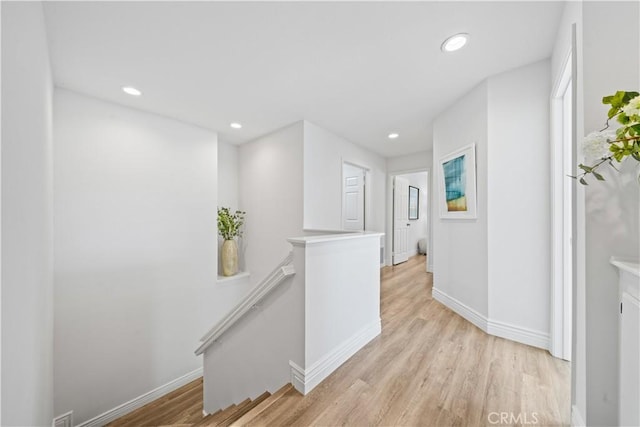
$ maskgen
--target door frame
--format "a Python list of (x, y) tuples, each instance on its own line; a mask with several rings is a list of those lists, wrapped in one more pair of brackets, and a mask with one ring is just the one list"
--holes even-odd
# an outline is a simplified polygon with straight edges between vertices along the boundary
[[(550, 149), (551, 159), (551, 220), (552, 232), (551, 255), (550, 322), (550, 353), (555, 357), (571, 360), (571, 345), (567, 346), (566, 341), (572, 342), (572, 315), (568, 317), (567, 309), (573, 311), (575, 294), (573, 290), (576, 279), (576, 252), (575, 225), (577, 221), (575, 183), (571, 183), (571, 194), (565, 194), (567, 176), (564, 165), (566, 152), (571, 152), (572, 162), (576, 163), (575, 141), (576, 137), (576, 98), (573, 54), (570, 50), (564, 60), (560, 74), (555, 80), (551, 94), (551, 145)], [(567, 90), (571, 90), (571, 116), (567, 119), (564, 113), (565, 106), (563, 102)], [(565, 236), (568, 232), (572, 237), (572, 243), (569, 253), (571, 259), (567, 262), (565, 253), (566, 249)], [(568, 142), (565, 137), (565, 127), (568, 123), (571, 130), (571, 138)], [(570, 218), (565, 218), (565, 204), (570, 207)], [(571, 277), (569, 284), (565, 277), (565, 271), (568, 267)]]
[(433, 237), (432, 233), (433, 211), (432, 195), (433, 183), (432, 175), (430, 167), (424, 167), (395, 171), (387, 173), (386, 221), (385, 250), (384, 260), (386, 266), (393, 266), (392, 259), (393, 235), (394, 223), (393, 218), (394, 206), (393, 191), (394, 179), (396, 176), (422, 172), (427, 173), (427, 232), (427, 258), (425, 268), (427, 272), (433, 272)]

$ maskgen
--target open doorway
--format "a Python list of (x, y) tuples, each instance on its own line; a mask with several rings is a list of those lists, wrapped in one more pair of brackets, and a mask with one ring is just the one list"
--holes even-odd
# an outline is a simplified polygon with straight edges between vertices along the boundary
[(552, 146), (552, 209), (553, 239), (552, 262), (553, 270), (551, 320), (551, 355), (570, 361), (572, 348), (572, 321), (574, 266), (573, 227), (575, 216), (573, 207), (574, 193), (574, 184), (571, 178), (574, 163), (573, 142), (573, 101), (572, 78), (572, 56), (568, 54), (562, 74), (557, 82), (552, 95), (552, 121), (553, 125)]
[(392, 188), (391, 207), (392, 218), (391, 223), (391, 265), (397, 265), (418, 254), (427, 254), (429, 246), (429, 223), (430, 219), (429, 210), (429, 175), (427, 171), (421, 171), (412, 173), (398, 174), (391, 177)]

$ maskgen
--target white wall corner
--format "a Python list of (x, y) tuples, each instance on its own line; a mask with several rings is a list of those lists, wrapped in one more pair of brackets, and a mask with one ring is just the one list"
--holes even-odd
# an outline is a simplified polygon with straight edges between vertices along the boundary
[(380, 319), (363, 328), (347, 340), (327, 354), (307, 369), (301, 367), (292, 361), (289, 362), (291, 369), (291, 381), (294, 388), (302, 394), (306, 395), (358, 351), (381, 333), (381, 322)]
[(161, 397), (203, 376), (203, 369), (199, 368), (135, 398), (82, 423), (77, 427), (101, 427)]
[(576, 405), (572, 405), (571, 410), (571, 426), (574, 427), (586, 427), (586, 423), (580, 411)]

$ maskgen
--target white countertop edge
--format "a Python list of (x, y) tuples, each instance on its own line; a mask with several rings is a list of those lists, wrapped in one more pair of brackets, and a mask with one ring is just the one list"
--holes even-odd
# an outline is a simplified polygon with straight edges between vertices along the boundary
[(333, 234), (314, 236), (308, 236), (288, 238), (287, 241), (292, 244), (297, 245), (305, 245), (337, 241), (362, 238), (365, 237), (380, 237), (385, 235), (381, 232), (373, 232), (367, 231), (365, 232), (356, 232)]
[(640, 262), (633, 260), (627, 260), (621, 259), (614, 257), (610, 257), (610, 263), (615, 266), (621, 270), (629, 273), (638, 277), (640, 277)]

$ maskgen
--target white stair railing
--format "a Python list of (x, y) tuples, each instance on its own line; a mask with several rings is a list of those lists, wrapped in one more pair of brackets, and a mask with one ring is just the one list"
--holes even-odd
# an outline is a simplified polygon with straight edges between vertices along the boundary
[(295, 269), (291, 263), (293, 259), (293, 254), (291, 251), (286, 258), (261, 282), (250, 291), (230, 312), (207, 332), (201, 339), (201, 345), (196, 349), (195, 354), (200, 355), (213, 343), (218, 339), (232, 326), (246, 314), (267, 295), (287, 278), (295, 273)]

